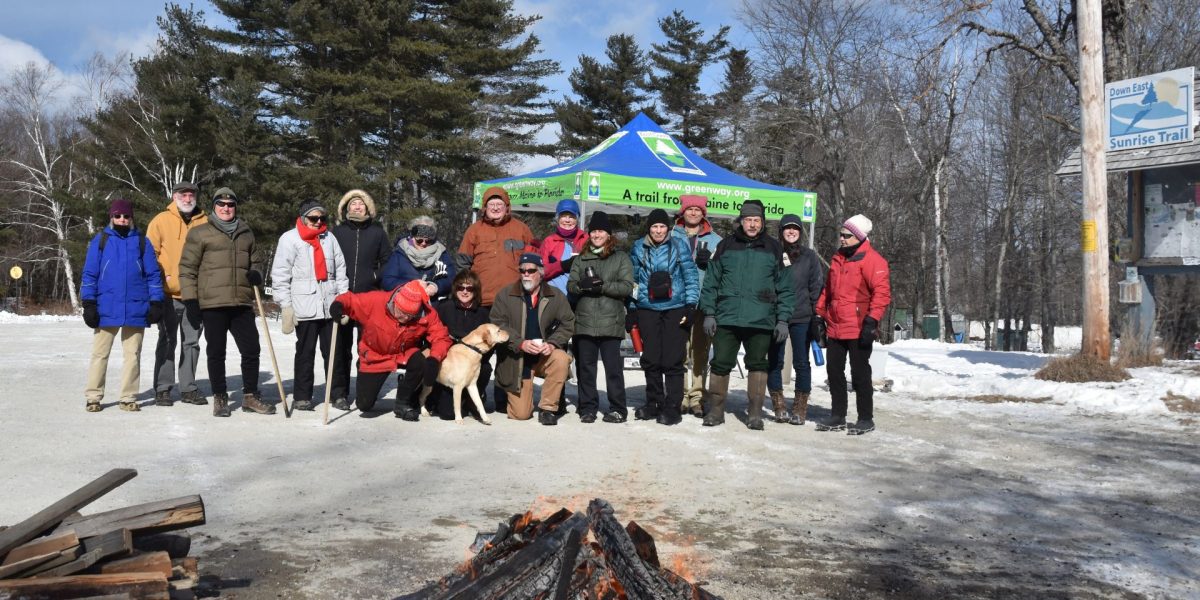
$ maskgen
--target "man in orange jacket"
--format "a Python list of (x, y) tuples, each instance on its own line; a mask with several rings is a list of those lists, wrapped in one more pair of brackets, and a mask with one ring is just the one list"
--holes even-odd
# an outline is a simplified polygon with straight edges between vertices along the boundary
[[(868, 218), (860, 214), (845, 221), (840, 231), (840, 247), (831, 260), (826, 285), (818, 297), (814, 311), (825, 321), (827, 339), (826, 368), (831, 400), (831, 417), (816, 427), (818, 431), (847, 431), (851, 434), (860, 435), (874, 430), (872, 373), (869, 361), (878, 326), (891, 299), (889, 266), (887, 262), (872, 246), (868, 238), (873, 226)], [(845, 368), (847, 354), (850, 360), (851, 378), (856, 395), (857, 423), (848, 427), (846, 420), (848, 396)]]

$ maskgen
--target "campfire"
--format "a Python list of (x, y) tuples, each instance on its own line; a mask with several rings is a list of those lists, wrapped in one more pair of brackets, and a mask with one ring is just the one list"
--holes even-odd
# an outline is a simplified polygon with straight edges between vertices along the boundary
[(653, 537), (633, 521), (622, 527), (615, 517), (612, 506), (606, 500), (596, 499), (589, 503), (586, 514), (563, 508), (543, 519), (534, 518), (532, 512), (514, 515), (491, 534), (478, 534), (470, 550), (474, 555), (454, 571), (428, 587), (396, 600), (507, 599), (565, 600), (720, 599), (660, 564)]

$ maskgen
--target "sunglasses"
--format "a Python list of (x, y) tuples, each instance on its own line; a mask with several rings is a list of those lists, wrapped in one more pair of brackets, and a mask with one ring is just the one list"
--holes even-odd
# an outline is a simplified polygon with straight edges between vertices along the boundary
[(458, 291), (465, 291), (472, 292), (475, 290), (474, 286), (466, 285), (461, 285), (463, 286), (459, 286), (455, 289)]
[(851, 239), (857, 237), (853, 234), (847, 233), (841, 233), (839, 234), (842, 239)]
[(415, 245), (420, 246), (425, 246), (429, 245), (434, 242), (432, 239), (422, 238), (413, 238), (412, 240)]
[(214, 202), (215, 207), (224, 208), (235, 208), (237, 204), (235, 201), (218, 201)]
[(306, 215), (305, 218), (311, 223), (324, 223), (328, 218), (324, 215), (313, 216), (311, 215)]
[(113, 214), (110, 218), (122, 220), (128, 219), (132, 219), (132, 214)]
[(531, 268), (527, 269), (519, 269), (519, 272), (526, 275), (533, 274), (538, 272), (538, 269), (534, 268)]

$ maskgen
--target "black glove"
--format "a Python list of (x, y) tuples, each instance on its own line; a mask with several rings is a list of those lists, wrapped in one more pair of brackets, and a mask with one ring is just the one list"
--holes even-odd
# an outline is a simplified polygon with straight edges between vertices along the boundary
[(562, 268), (564, 273), (570, 273), (571, 269), (576, 256), (572, 256), (562, 261)]
[(184, 300), (185, 311), (185, 315), (189, 322), (194, 328), (198, 327), (201, 321), (200, 309), (198, 300)]
[(706, 269), (712, 256), (712, 252), (706, 247), (702, 247), (697, 250), (694, 260), (698, 268), (703, 270)]
[(876, 330), (878, 325), (878, 321), (869, 316), (864, 319), (859, 339), (859, 347), (862, 349), (870, 349), (875, 339)]
[(637, 323), (637, 310), (633, 309), (628, 311), (625, 320), (625, 328), (626, 332), (632, 332), (633, 328)]
[(703, 323), (703, 330), (706, 336), (711, 339), (717, 331), (717, 322), (714, 316), (705, 316)]
[(146, 319), (148, 324), (153, 325), (161, 321), (163, 316), (164, 311), (162, 302), (151, 302), (149, 308)]
[(431, 385), (437, 381), (437, 377), (440, 371), (441, 361), (432, 357), (426, 357), (424, 364), (424, 369), (423, 376), (425, 385)]
[(680, 322), (680, 327), (690, 327), (695, 321), (698, 311), (695, 306), (685, 306), (683, 316)]
[(469, 270), (473, 264), (473, 257), (464, 253), (459, 253), (454, 256), (454, 259), (457, 270), (462, 271)]
[(578, 284), (581, 291), (586, 294), (598, 295), (602, 293), (603, 280), (597, 276), (593, 276), (591, 277), (584, 277)]
[(813, 316), (808, 332), (808, 339), (811, 341), (816, 341), (820, 347), (825, 348), (827, 343), (826, 332), (826, 324), (822, 318)]
[(333, 320), (340, 321), (344, 314), (344, 308), (341, 302), (335, 301), (331, 303), (329, 310), (330, 315)]
[(247, 270), (246, 278), (248, 283), (253, 287), (258, 287), (262, 285), (263, 281), (262, 274), (258, 271), (253, 269)]
[(86, 326), (94, 329), (98, 327), (100, 319), (97, 302), (93, 300), (85, 300), (83, 303), (83, 318)]
[(773, 341), (777, 344), (784, 342), (788, 338), (789, 330), (788, 323), (783, 321), (779, 321), (778, 320), (773, 332)]

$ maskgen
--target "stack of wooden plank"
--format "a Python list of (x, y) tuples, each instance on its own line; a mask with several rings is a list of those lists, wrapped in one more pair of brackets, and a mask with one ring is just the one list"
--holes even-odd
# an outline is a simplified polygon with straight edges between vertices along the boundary
[(37, 600), (95, 598), (168, 600), (193, 598), (192, 589), (199, 580), (197, 558), (187, 556), (191, 545), (190, 534), (181, 530), (206, 523), (204, 507), (201, 496), (191, 495), (81, 516), (79, 510), (137, 475), (134, 469), (114, 469), (18, 524), (0, 530), (0, 598)]

